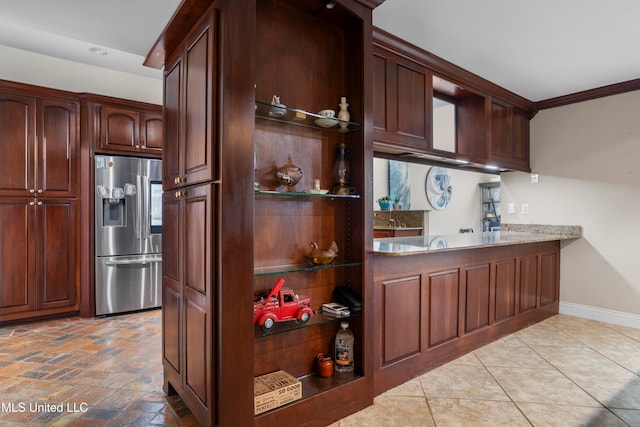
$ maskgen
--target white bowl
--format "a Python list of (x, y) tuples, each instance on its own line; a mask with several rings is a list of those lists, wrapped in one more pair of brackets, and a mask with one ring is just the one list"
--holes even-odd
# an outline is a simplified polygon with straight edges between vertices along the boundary
[(336, 119), (332, 118), (322, 118), (315, 120), (316, 125), (320, 126), (321, 127), (328, 128), (336, 125), (338, 122)]

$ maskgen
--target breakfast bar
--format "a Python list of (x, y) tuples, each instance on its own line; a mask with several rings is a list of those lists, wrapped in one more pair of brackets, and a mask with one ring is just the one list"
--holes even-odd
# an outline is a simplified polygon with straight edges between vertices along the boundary
[(373, 249), (374, 255), (374, 393), (378, 394), (483, 345), (558, 313), (559, 304), (560, 246), (581, 237), (581, 227), (571, 226), (515, 225), (503, 224), (501, 232), (457, 234), (453, 235), (398, 237), (374, 239)]

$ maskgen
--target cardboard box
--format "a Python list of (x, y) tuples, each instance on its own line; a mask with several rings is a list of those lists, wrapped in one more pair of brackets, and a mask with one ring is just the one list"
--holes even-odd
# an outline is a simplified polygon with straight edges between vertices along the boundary
[(256, 415), (276, 408), (299, 399), (302, 397), (302, 386), (301, 382), (291, 375), (284, 371), (280, 370), (254, 378), (254, 414)]

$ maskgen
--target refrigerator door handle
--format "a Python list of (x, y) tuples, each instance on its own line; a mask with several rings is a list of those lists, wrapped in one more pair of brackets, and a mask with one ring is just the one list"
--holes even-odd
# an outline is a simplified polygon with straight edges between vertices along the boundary
[(109, 266), (124, 265), (143, 265), (153, 263), (157, 263), (162, 262), (162, 258), (153, 258), (151, 259), (139, 260), (135, 260), (113, 261), (109, 261), (105, 262), (105, 265)]
[(138, 190), (136, 193), (136, 206), (135, 213), (136, 217), (134, 221), (134, 228), (136, 239), (141, 240), (143, 239), (142, 230), (142, 195), (143, 191), (141, 191), (142, 185), (142, 178), (140, 175), (136, 175), (136, 186)]

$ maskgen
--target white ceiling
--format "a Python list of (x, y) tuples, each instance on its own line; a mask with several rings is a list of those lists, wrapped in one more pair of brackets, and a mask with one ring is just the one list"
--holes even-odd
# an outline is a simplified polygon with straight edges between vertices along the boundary
[[(373, 12), (374, 25), (533, 101), (537, 101), (619, 82), (640, 78), (640, 56), (637, 44), (640, 40), (640, 0), (481, 0), (387, 0)], [(0, 44), (79, 62), (160, 78), (160, 71), (141, 66), (144, 59), (180, 2), (174, 0), (0, 0)], [(107, 56), (97, 56), (88, 51), (91, 46), (104, 47), (110, 52)]]

